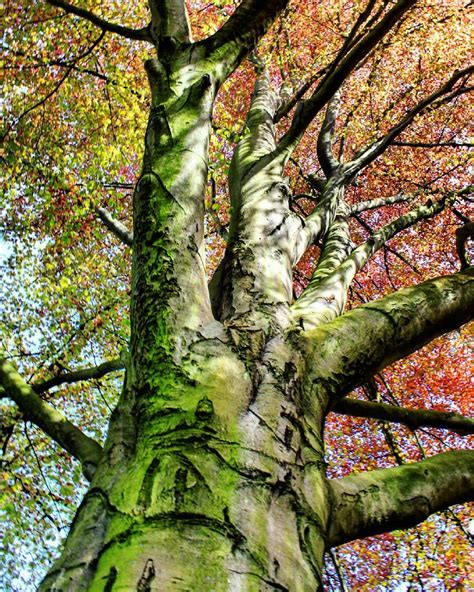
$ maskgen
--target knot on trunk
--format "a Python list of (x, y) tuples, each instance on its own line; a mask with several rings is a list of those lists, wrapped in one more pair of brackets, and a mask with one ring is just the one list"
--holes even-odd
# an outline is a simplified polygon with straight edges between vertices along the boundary
[(209, 398), (205, 397), (200, 399), (197, 405), (195, 413), (196, 418), (202, 421), (207, 421), (211, 419), (214, 414), (214, 407), (212, 402)]

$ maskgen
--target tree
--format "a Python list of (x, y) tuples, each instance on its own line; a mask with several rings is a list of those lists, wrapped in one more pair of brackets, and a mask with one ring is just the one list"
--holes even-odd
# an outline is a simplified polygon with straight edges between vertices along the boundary
[[(45, 277), (58, 284), (67, 313), (37, 296), (37, 313), (54, 317), (61, 343), (45, 343), (38, 327), (24, 326), (22, 338), (11, 320), (0, 370), (2, 394), (16, 403), (12, 424), (21, 417), (35, 424), (80, 463), (90, 486), (77, 511), (61, 555), (41, 584), (40, 590), (322, 590), (324, 551), (355, 539), (417, 525), (433, 513), (472, 499), (474, 452), (460, 449), (441, 453), (417, 462), (333, 478), (327, 476), (323, 436), (329, 412), (402, 423), (414, 428), (432, 426), (472, 435), (474, 421), (458, 413), (400, 407), (377, 400), (382, 370), (470, 320), (474, 306), (473, 269), (468, 267), (466, 209), (472, 191), (463, 168), (468, 144), (465, 119), (469, 86), (468, 48), (462, 42), (463, 10), (407, 0), (306, 6), (303, 2), (242, 0), (237, 7), (216, 1), (208, 6), (175, 0), (150, 0), (150, 23), (136, 27), (143, 14), (130, 4), (131, 25), (115, 24), (122, 11), (112, 5), (96, 12), (62, 0), (49, 0), (49, 6), (35, 6), (32, 37), (40, 51), (33, 54), (14, 26), (17, 15), (13, 7), (8, 36), (22, 70), (33, 68), (39, 88), (45, 85), (43, 65), (52, 69), (48, 90), (21, 110), (18, 101), (29, 89), (28, 79), (13, 85), (6, 160), (12, 165), (5, 235), (18, 245), (33, 237), (33, 257), (44, 251)], [(60, 384), (79, 385), (125, 368), (123, 387), (110, 419), (103, 446), (56, 409), (52, 394)], [(439, 215), (461, 219), (464, 229), (457, 234), (462, 271), (425, 276), (399, 248), (404, 235), (423, 260), (423, 243), (405, 231)], [(416, 269), (424, 280), (378, 297), (362, 283), (363, 306), (351, 296), (359, 273), (381, 250), (392, 259), (387, 274), (399, 264)], [(140, 117), (147, 94), (136, 70), (124, 72), (124, 63), (139, 62), (143, 53), (150, 94), (142, 164), (133, 189), (133, 232), (119, 219), (128, 199), (104, 201), (108, 190), (130, 189)], [(129, 340), (98, 366), (77, 365), (118, 346), (128, 326), (120, 301), (129, 288), (107, 271), (125, 275), (124, 251), (132, 249)], [(206, 276), (205, 224), (225, 239), (225, 250), (209, 283)], [(417, 56), (417, 72), (388, 81), (391, 68), (408, 46)], [(115, 142), (81, 142), (81, 120), (107, 126)], [(110, 89), (115, 87), (134, 104), (115, 127)], [(432, 47), (452, 36), (452, 56), (438, 50), (425, 65), (418, 49), (433, 34)], [(104, 89), (105, 106), (95, 106), (82, 85), (91, 78)], [(52, 44), (66, 18), (70, 24), (68, 44), (77, 54)], [(314, 18), (317, 38), (304, 47), (300, 27)], [(97, 218), (124, 244), (118, 248), (100, 234)], [(90, 263), (98, 237), (103, 243), (104, 264)], [(83, 263), (99, 283), (82, 283)], [(370, 400), (348, 396), (359, 387), (364, 388)], [(110, 38), (104, 66), (96, 55)], [(17, 283), (18, 297), (28, 307), (24, 284)], [(48, 119), (46, 104), (53, 99), (56, 119)], [(67, 131), (64, 153), (56, 126)], [(221, 95), (230, 113), (218, 113)], [(220, 253), (215, 241), (208, 267)], [(247, 107), (244, 123), (238, 120), (243, 102)], [(18, 354), (28, 358), (15, 366), (11, 359)], [(235, 71), (238, 90), (228, 89)], [(228, 190), (221, 179), (228, 164)], [(251, 99), (242, 95), (254, 81)], [(16, 282), (25, 282), (25, 264)], [(391, 174), (398, 168), (411, 179)], [(119, 176), (106, 182), (111, 168)], [(211, 10), (207, 21), (198, 11)], [(29, 355), (36, 346), (41, 359)]]

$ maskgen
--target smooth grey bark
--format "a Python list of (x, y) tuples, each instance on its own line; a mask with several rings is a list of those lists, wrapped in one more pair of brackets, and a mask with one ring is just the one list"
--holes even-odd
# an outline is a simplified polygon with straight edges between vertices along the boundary
[[(353, 246), (350, 235), (348, 215), (349, 209), (345, 203), (341, 200), (332, 223), (323, 240), (321, 252), (316, 269), (311, 278), (306, 290), (312, 290), (322, 282), (325, 278), (329, 276), (349, 257)], [(299, 300), (301, 303), (301, 294)]]
[(12, 365), (4, 359), (0, 359), (0, 384), (3, 388), (4, 394), (10, 398), (17, 404), (25, 419), (30, 421), (39, 427), (64, 449), (81, 462), (85, 476), (90, 480), (97, 466), (102, 455), (102, 448), (96, 441), (86, 435), (49, 404), (42, 400), (21, 377)]
[(222, 83), (242, 60), (246, 56), (251, 52), (276, 18), (288, 4), (290, 0), (275, 0), (271, 2), (261, 2), (261, 0), (242, 0), (232, 15), (216, 33), (196, 45), (203, 46), (210, 61), (218, 64), (217, 76)]
[(329, 179), (341, 164), (333, 154), (332, 145), (334, 133), (334, 128), (336, 123), (340, 102), (340, 93), (337, 91), (329, 102), (320, 132), (318, 136), (317, 145), (317, 155), (323, 171)]
[(327, 401), (335, 401), (366, 381), (377, 372), (393, 362), (406, 356), (440, 335), (456, 328), (472, 319), (474, 308), (474, 267), (466, 271), (433, 279), (412, 287), (400, 290), (386, 297), (351, 310), (340, 317), (311, 330), (299, 334), (300, 343), (305, 349), (310, 364), (309, 375), (316, 391), (323, 393)]
[(397, 203), (407, 201), (411, 197), (404, 194), (400, 193), (395, 195), (384, 198), (378, 198), (364, 202), (359, 203), (351, 206), (350, 210), (351, 216), (362, 212)]
[(133, 246), (133, 233), (129, 231), (127, 227), (119, 221), (114, 218), (106, 209), (98, 206), (95, 210), (103, 224), (125, 244), (128, 246)]
[(184, 0), (149, 0), (148, 4), (150, 8), (152, 16), (152, 21), (150, 27), (150, 31), (159, 49), (160, 43), (175, 43), (179, 44), (192, 42), (190, 25), (186, 7)]
[[(454, 504), (474, 500), (474, 451), (463, 450), (446, 452), (419, 462), (348, 477), (331, 481), (332, 503), (333, 508), (329, 532), (329, 545), (336, 546), (354, 539), (392, 530), (406, 528), (417, 524), (433, 513)], [(449, 473), (445, 470), (449, 464)]]

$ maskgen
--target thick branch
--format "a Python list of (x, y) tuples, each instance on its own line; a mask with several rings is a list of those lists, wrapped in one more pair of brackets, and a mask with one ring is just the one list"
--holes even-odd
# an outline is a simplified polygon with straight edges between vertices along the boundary
[(152, 42), (148, 27), (145, 27), (141, 29), (135, 29), (111, 23), (87, 10), (70, 4), (62, 0), (45, 0), (51, 5), (62, 9), (66, 11), (66, 13), (73, 14), (87, 20), (100, 28), (104, 31), (115, 33), (127, 38), (135, 40), (139, 40)]
[(350, 311), (338, 318), (315, 329), (301, 335), (306, 340), (307, 354), (311, 364), (310, 379), (318, 382), (328, 398), (334, 401), (345, 395), (358, 385), (366, 382), (371, 376), (391, 363), (406, 356), (441, 335), (459, 327), (474, 317), (474, 268), (470, 267), (467, 271), (433, 279), (412, 287), (400, 290), (377, 301), (366, 304)]
[(240, 206), (238, 202), (241, 198), (242, 183), (253, 164), (264, 154), (271, 152), (275, 147), (275, 127), (273, 121), (273, 117), (277, 107), (278, 99), (271, 87), (269, 75), (265, 70), (261, 71), (257, 68), (257, 77), (255, 81), (250, 106), (246, 118), (246, 128), (248, 133), (244, 134), (237, 144), (233, 155), (229, 172), (229, 185), (232, 205), (234, 209)]
[(151, 28), (153, 37), (158, 41), (165, 39), (172, 39), (179, 43), (189, 43), (192, 41), (191, 36), (191, 29), (186, 6), (184, 0), (149, 0), (149, 4), (152, 15), (152, 23)]
[[(392, 427), (386, 422), (382, 421), (381, 426), (388, 447), (396, 460), (397, 464), (402, 465), (406, 464), (406, 462), (400, 453), (400, 448), (399, 443), (400, 437), (393, 433)], [(444, 512), (446, 520), (453, 520), (461, 531), (471, 543), (474, 543), (474, 535), (471, 535), (456, 515), (453, 510), (449, 509)], [(370, 400), (379, 400), (378, 386), (373, 378), (365, 386), (365, 390)], [(399, 406), (397, 399), (382, 374), (377, 375), (384, 386), (386, 393), (395, 405)], [(418, 451), (422, 460), (427, 458), (425, 451), (416, 433), (414, 433), (414, 440)]]
[(310, 281), (313, 286), (320, 282), (334, 271), (350, 254), (353, 247), (351, 239), (348, 218), (348, 207), (341, 199), (335, 218), (330, 227), (327, 234), (324, 238), (321, 252), (316, 269), (313, 274)]
[(409, 200), (413, 196), (400, 193), (389, 197), (383, 198), (378, 198), (355, 204), (351, 206), (350, 211), (351, 215), (357, 214), (362, 212), (390, 205), (396, 203), (404, 202)]
[(85, 476), (91, 479), (102, 453), (102, 448), (96, 441), (87, 436), (60, 413), (40, 398), (28, 384), (22, 379), (13, 366), (1, 358), (0, 363), (0, 383), (8, 397), (16, 403), (22, 412), (26, 420), (30, 421), (39, 427), (63, 448), (82, 463)]
[(362, 400), (345, 397), (338, 401), (332, 409), (335, 413), (357, 417), (370, 418), (404, 424), (413, 429), (421, 427), (433, 427), (455, 431), (463, 435), (474, 434), (474, 419), (469, 418), (459, 414), (451, 412), (445, 412), (429, 410), (411, 409), (383, 403)]
[(108, 229), (113, 233), (125, 244), (129, 246), (133, 246), (133, 232), (129, 231), (126, 226), (117, 220), (105, 209), (101, 207), (97, 207), (95, 210), (101, 220)]
[(333, 154), (332, 145), (335, 125), (340, 104), (340, 95), (338, 91), (328, 104), (324, 120), (317, 141), (317, 155), (322, 169), (328, 178), (333, 174), (340, 164)]
[(259, 39), (264, 35), (275, 19), (286, 6), (290, 0), (275, 0), (271, 2), (263, 2), (259, 0), (243, 0), (233, 14), (215, 34), (201, 43), (208, 49), (210, 59), (220, 64), (220, 70), (219, 77), (222, 82), (256, 46)]
[(295, 247), (295, 255), (292, 262), (296, 264), (303, 255), (308, 247), (315, 243), (316, 241), (324, 239), (335, 218), (337, 210), (342, 201), (344, 193), (344, 188), (340, 178), (336, 175), (328, 182), (324, 188), (319, 202), (312, 212), (304, 221), (304, 226), (300, 232)]
[(109, 373), (121, 370), (125, 367), (123, 360), (119, 358), (101, 364), (95, 367), (85, 368), (68, 373), (59, 375), (40, 383), (33, 385), (32, 387), (35, 392), (39, 394), (44, 392), (56, 386), (63, 384), (69, 384), (81, 381), (96, 379), (98, 379)]
[(278, 98), (272, 90), (268, 74), (260, 69), (260, 64), (256, 63), (260, 75), (256, 79), (250, 107), (246, 120), (246, 130), (236, 146), (229, 171), (229, 186), (233, 214), (230, 226), (228, 246), (222, 267), (214, 280), (220, 282), (219, 299), (213, 299), (213, 309), (218, 319), (223, 320), (239, 313), (254, 315), (252, 321), (247, 317), (246, 323), (260, 322), (268, 315), (261, 315), (261, 306), (288, 304), (291, 299), (291, 269), (288, 264), (293, 258), (293, 247), (302, 226), (302, 220), (289, 210), (289, 188), (283, 174), (284, 163), (274, 162), (268, 167), (257, 172), (253, 168), (256, 161), (276, 147), (273, 118), (278, 104)]
[(442, 453), (420, 462), (384, 469), (347, 477), (329, 482), (333, 498), (333, 507), (328, 536), (327, 547), (340, 545), (355, 539), (414, 526), (425, 520), (429, 516), (454, 504), (467, 502), (474, 499), (474, 451), (461, 450)]

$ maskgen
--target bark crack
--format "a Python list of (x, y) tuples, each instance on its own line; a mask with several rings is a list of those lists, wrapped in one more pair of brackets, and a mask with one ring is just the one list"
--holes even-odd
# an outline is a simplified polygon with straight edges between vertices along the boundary
[(112, 566), (107, 577), (105, 586), (103, 592), (112, 592), (113, 588), (113, 586), (117, 578), (118, 572), (117, 568), (114, 566)]
[(228, 571), (241, 575), (246, 575), (255, 577), (262, 581), (266, 584), (273, 587), (276, 591), (277, 590), (284, 592), (290, 592), (290, 590), (285, 586), (273, 580), (265, 578), (259, 574), (254, 572), (248, 571), (240, 571), (231, 569)]
[[(268, 429), (281, 444), (287, 448), (288, 448), (286, 439), (281, 438), (269, 424), (259, 415), (253, 410), (249, 408), (249, 412), (255, 416), (264, 427)], [(286, 436), (286, 430), (285, 432), (285, 438)], [(291, 443), (291, 439), (290, 437), (290, 441)]]
[(151, 583), (155, 578), (156, 574), (153, 559), (149, 558), (146, 563), (141, 576), (137, 584), (137, 592), (151, 592)]

